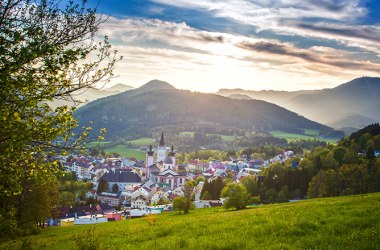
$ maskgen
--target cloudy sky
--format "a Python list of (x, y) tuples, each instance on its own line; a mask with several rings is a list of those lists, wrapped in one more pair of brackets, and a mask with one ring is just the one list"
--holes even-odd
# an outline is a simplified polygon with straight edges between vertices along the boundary
[(239, 88), (255, 90), (271, 89), (280, 90), (291, 90), (331, 88), (358, 77), (365, 76), (380, 76), (380, 0), (361, 1), (357, 0), (233, 0), (227, 1), (203, 0), (109, 0), (89, 0), (90, 7), (98, 4), (98, 12), (111, 16), (102, 26), (99, 34), (108, 36), (113, 46), (124, 58), (118, 64), (115, 72), (120, 76), (109, 84), (123, 83), (137, 87), (153, 79), (165, 80), (178, 88), (204, 92), (214, 92), (221, 88)]

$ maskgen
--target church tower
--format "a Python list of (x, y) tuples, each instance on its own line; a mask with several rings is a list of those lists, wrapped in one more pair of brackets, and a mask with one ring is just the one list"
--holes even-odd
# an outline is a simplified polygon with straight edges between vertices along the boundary
[(169, 151), (169, 156), (172, 160), (174, 168), (175, 166), (176, 168), (176, 161), (175, 154), (176, 154), (174, 150), (174, 146), (172, 145), (170, 153)]
[(150, 145), (149, 149), (146, 154), (145, 169), (145, 173), (146, 179), (149, 179), (150, 177), (150, 173), (149, 168), (152, 164), (153, 166), (154, 160), (154, 151), (152, 149), (152, 145)]
[(161, 161), (163, 162), (166, 157), (166, 149), (164, 139), (164, 133), (162, 132), (160, 140), (158, 147), (157, 154), (157, 162), (161, 162)]

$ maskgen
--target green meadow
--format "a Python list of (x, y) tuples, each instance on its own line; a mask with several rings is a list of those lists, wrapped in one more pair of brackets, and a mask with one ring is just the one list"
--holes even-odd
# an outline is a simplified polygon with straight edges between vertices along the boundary
[(305, 134), (298, 134), (285, 132), (276, 130), (277, 131), (270, 131), (269, 133), (274, 137), (282, 138), (288, 140), (307, 139), (317, 139), (321, 141), (324, 141), (328, 143), (332, 143), (334, 144), (340, 139), (324, 138), (318, 138), (319, 132), (315, 130), (307, 129), (305, 130)]
[(155, 144), (155, 142), (152, 138), (148, 137), (144, 137), (134, 140), (128, 141), (128, 143), (130, 143), (135, 146), (149, 146), (151, 144)]
[[(109, 144), (112, 142), (92, 142), (85, 145), (88, 147), (96, 147), (99, 145), (100, 147), (104, 147), (104, 150), (108, 153), (117, 153), (124, 157), (128, 158), (133, 157), (137, 159), (144, 160), (146, 159), (145, 155), (146, 153), (137, 149), (131, 149), (126, 147), (128, 146), (120, 144), (111, 146)], [(148, 142), (148, 138), (140, 138), (140, 139), (132, 141), (130, 141), (134, 146), (149, 145), (149, 143), (152, 143), (152, 139), (150, 137)]]
[(38, 235), (12, 239), (3, 239), (0, 244), (1, 249), (19, 249), (26, 246), (30, 246), (34, 249), (105, 249), (268, 249), (380, 249), (380, 193), (373, 194), (308, 200), (291, 203), (276, 204), (259, 206), (237, 211), (220, 208), (199, 209), (192, 211), (187, 215), (183, 215), (176, 212), (162, 214), (157, 216), (93, 225), (65, 227), (58, 227), (45, 229)]
[(133, 157), (137, 159), (144, 160), (145, 160), (146, 156), (146, 152), (141, 151), (137, 149), (130, 149), (128, 148), (124, 145), (114, 145), (116, 146), (105, 147), (105, 151), (111, 153), (117, 153), (121, 155), (122, 157), (129, 158)]

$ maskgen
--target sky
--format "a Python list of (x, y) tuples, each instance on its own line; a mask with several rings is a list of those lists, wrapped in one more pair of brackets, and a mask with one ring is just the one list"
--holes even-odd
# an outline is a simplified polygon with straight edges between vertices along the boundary
[(380, 0), (361, 1), (357, 0), (234, 0), (226, 1), (204, 0), (108, 0), (88, 0), (88, 6), (98, 5), (98, 12), (110, 17), (100, 26), (99, 35), (108, 36), (111, 44), (124, 59), (116, 65), (115, 72), (119, 77), (112, 80), (108, 86), (121, 83), (137, 87), (153, 79), (165, 80), (177, 88), (203, 92), (215, 92), (222, 88), (240, 88), (250, 90), (285, 90), (289, 91), (313, 89), (331, 88), (361, 76), (380, 76)]

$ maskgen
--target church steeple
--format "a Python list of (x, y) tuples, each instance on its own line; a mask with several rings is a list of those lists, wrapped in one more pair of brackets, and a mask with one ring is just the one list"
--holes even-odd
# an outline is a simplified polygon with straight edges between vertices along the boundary
[(164, 138), (164, 134), (162, 130), (161, 138), (159, 144), (160, 147), (164, 147), (165, 145)]
[(167, 154), (164, 140), (164, 134), (162, 130), (161, 136), (158, 147), (157, 154), (157, 162), (161, 162), (161, 161), (163, 162), (166, 157), (166, 152)]

